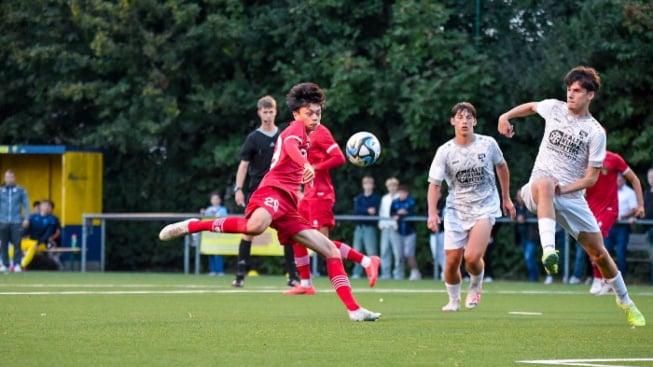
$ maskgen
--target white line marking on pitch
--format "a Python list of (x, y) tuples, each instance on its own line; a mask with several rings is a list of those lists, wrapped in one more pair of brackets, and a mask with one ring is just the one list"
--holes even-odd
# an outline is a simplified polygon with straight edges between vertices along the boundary
[[(631, 362), (649, 362), (653, 361), (653, 358), (605, 358), (603, 359), (570, 359), (548, 360), (526, 360), (516, 361), (519, 363), (548, 365), (565, 366), (601, 367), (637, 367), (637, 365), (612, 364), (614, 363)], [(609, 364), (603, 364), (605, 363), (611, 363)]]
[(510, 311), (509, 314), (514, 315), (519, 315), (534, 316), (538, 316), (543, 314), (540, 312), (534, 312), (516, 311)]

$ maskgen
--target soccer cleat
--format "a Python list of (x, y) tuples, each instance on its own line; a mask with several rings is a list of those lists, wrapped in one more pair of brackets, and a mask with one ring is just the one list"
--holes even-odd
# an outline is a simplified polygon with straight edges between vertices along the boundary
[(9, 271), (9, 269), (4, 265), (0, 265), (0, 272), (8, 273)]
[(551, 250), (553, 251), (548, 251), (543, 254), (542, 259), (542, 263), (544, 267), (547, 274), (558, 274), (558, 261), (559, 257), (556, 250)]
[(291, 278), (287, 280), (287, 286), (292, 287), (298, 286), (300, 283), (299, 279)]
[(160, 240), (165, 241), (173, 239), (189, 233), (188, 224), (193, 221), (197, 221), (200, 219), (192, 218), (186, 220), (170, 224), (166, 226), (160, 231), (159, 236)]
[(448, 304), (442, 307), (442, 311), (445, 312), (455, 312), (460, 310), (460, 299), (450, 300), (452, 299), (450, 299)]
[(348, 311), (350, 320), (355, 321), (375, 321), (381, 317), (381, 313), (379, 313), (373, 312), (361, 307), (360, 306), (357, 310), (353, 311)]
[(600, 296), (612, 294), (614, 293), (614, 290), (611, 285), (606, 282), (601, 286), (601, 289), (594, 295), (599, 296)]
[(624, 305), (620, 304), (618, 299), (616, 300), (618, 307), (622, 309), (625, 313), (627, 317), (628, 324), (633, 327), (642, 326), (646, 326), (646, 321), (643, 315), (632, 301), (629, 305)]
[(16, 265), (14, 266), (12, 271), (16, 273), (18, 273), (22, 272), (22, 269), (20, 265)]
[(370, 258), (371, 262), (369, 266), (365, 268), (365, 271), (367, 276), (369, 280), (369, 285), (370, 287), (374, 287), (377, 281), (378, 277), (378, 271), (380, 264), (380, 258), (377, 256), (370, 256)]
[(481, 297), (482, 289), (478, 288), (470, 288), (466, 297), (465, 306), (468, 309), (473, 309), (480, 303)]
[(240, 288), (244, 287), (244, 279), (237, 278), (232, 282), (231, 286), (235, 288)]
[(315, 286), (304, 287), (300, 285), (296, 285), (291, 289), (283, 292), (284, 295), (315, 295), (316, 291), (314, 287)]

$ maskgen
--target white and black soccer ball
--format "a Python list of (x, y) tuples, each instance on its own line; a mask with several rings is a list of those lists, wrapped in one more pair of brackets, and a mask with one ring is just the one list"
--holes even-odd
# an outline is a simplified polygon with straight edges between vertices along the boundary
[(366, 131), (362, 131), (354, 134), (349, 138), (346, 144), (345, 151), (346, 156), (350, 163), (360, 167), (366, 167), (376, 162), (380, 155), (381, 151), (381, 144), (375, 135)]

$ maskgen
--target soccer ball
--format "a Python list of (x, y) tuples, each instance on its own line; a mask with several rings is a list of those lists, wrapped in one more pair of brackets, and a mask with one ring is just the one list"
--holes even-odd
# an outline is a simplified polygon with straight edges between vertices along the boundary
[(374, 163), (379, 158), (381, 151), (381, 145), (376, 136), (369, 132), (363, 131), (354, 134), (349, 138), (346, 144), (345, 151), (347, 157), (350, 163), (360, 167), (366, 167)]

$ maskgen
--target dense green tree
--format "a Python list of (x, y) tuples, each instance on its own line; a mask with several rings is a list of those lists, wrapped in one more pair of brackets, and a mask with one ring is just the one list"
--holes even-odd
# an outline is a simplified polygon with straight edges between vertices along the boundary
[[(105, 212), (171, 211), (195, 212), (204, 205), (209, 191), (231, 187), (243, 137), (258, 124), (254, 103), (261, 95), (270, 94), (277, 99), (281, 127), (292, 117), (284, 102), (285, 91), (298, 82), (312, 80), (325, 88), (328, 100), (324, 120), (342, 144), (354, 131), (369, 130), (378, 135), (385, 147), (380, 163), (365, 170), (348, 165), (333, 172), (338, 194), (337, 213), (351, 213), (351, 199), (360, 189), (360, 178), (367, 173), (373, 175), (381, 192), (385, 178), (393, 175), (413, 185), (420, 212), (424, 211), (427, 170), (436, 148), (452, 135), (448, 113), (455, 101), (468, 100), (479, 110), (479, 132), (495, 136), (503, 148), (513, 173), (513, 190), (527, 179), (543, 126), (535, 118), (517, 122), (518, 135), (512, 141), (496, 135), (497, 115), (517, 103), (553, 97), (564, 99), (563, 74), (578, 63), (596, 67), (603, 76), (603, 87), (591, 110), (609, 131), (609, 148), (622, 153), (641, 174), (649, 164), (652, 151), (649, 108), (652, 79), (647, 67), (651, 63), (653, 30), (652, 5), (642, 0), (589, 0), (574, 2), (520, 0), (432, 1), (405, 0), (322, 1), (152, 0), (0, 1), (0, 143), (5, 144), (55, 144), (99, 148), (105, 152)], [(154, 239), (159, 223), (144, 225), (112, 224), (108, 264), (111, 269), (165, 269), (177, 267), (180, 261), (176, 243), (163, 246)], [(427, 263), (426, 234), (422, 227), (420, 253)], [(345, 224), (336, 233), (346, 239), (351, 235)]]

